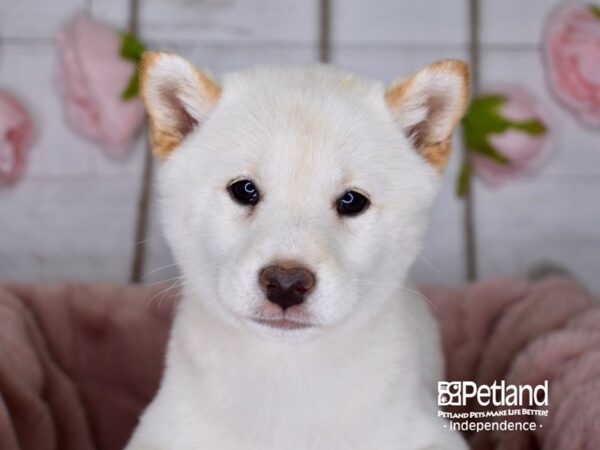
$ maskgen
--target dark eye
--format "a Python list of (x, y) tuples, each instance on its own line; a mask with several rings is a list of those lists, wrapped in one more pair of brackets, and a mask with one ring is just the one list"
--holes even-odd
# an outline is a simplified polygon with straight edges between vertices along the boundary
[(259, 194), (258, 190), (252, 181), (246, 180), (241, 180), (231, 184), (228, 188), (229, 193), (235, 201), (243, 205), (255, 205), (259, 200)]
[(369, 205), (369, 200), (363, 195), (355, 191), (347, 191), (343, 196), (339, 198), (336, 205), (338, 213), (342, 215), (350, 216), (359, 214), (366, 209)]

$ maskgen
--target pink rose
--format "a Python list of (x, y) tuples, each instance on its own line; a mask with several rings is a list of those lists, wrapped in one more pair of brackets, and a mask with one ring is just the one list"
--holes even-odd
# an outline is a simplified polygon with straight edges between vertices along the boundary
[(550, 87), (559, 101), (572, 111), (575, 116), (584, 124), (594, 127), (600, 127), (600, 11), (596, 13), (591, 5), (571, 5), (557, 8), (550, 16), (546, 24), (544, 43), (544, 51)]
[(476, 172), (489, 185), (496, 186), (514, 178), (528, 174), (536, 170), (547, 158), (551, 149), (551, 143), (550, 122), (547, 114), (531, 94), (521, 87), (513, 86), (503, 86), (486, 91), (485, 95), (501, 95), (508, 100), (499, 108), (499, 115), (509, 120), (522, 123), (535, 119), (545, 126), (545, 131), (539, 134), (531, 134), (515, 128), (509, 128), (502, 133), (489, 134), (486, 139), (493, 149), (508, 160), (508, 164), (499, 163), (486, 156), (476, 153), (471, 153), (471, 160)]
[(16, 181), (22, 172), (25, 164), (26, 156), (26, 152), (33, 139), (33, 127), (32, 122), (25, 108), (19, 103), (15, 97), (5, 92), (0, 91), (0, 184), (10, 184)]
[(90, 19), (84, 15), (78, 15), (59, 33), (58, 40), (61, 58), (60, 81), (65, 102), (67, 120), (74, 129), (86, 136), (102, 143), (106, 150), (115, 155), (120, 155), (126, 151), (144, 119), (144, 109), (140, 99), (123, 100), (121, 96), (136, 68), (132, 62), (123, 58), (120, 54), (121, 41), (119, 33), (106, 25)]

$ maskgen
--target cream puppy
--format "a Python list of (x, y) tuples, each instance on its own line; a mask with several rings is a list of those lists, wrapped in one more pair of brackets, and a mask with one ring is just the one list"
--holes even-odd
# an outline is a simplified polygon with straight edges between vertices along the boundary
[(141, 71), (142, 93), (149, 114), (153, 149), (162, 160), (158, 174), (164, 230), (186, 283), (170, 337), (164, 377), (158, 394), (143, 415), (127, 450), (303, 450), (466, 449), (462, 437), (449, 431), (437, 416), (436, 381), (443, 378), (439, 336), (426, 302), (406, 286), (406, 273), (420, 251), (429, 213), (450, 148), (451, 133), (464, 112), (468, 93), (468, 70), (460, 61), (439, 61), (388, 88), (323, 65), (303, 67), (261, 67), (226, 75), (220, 83), (182, 58), (168, 53), (145, 53)]

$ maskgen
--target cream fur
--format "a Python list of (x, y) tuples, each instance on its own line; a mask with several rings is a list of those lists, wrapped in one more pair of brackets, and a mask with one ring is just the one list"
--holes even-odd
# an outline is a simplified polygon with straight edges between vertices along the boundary
[[(448, 431), (437, 417), (436, 382), (443, 377), (438, 331), (424, 300), (405, 284), (406, 273), (419, 252), (430, 208), (439, 184), (439, 173), (413, 146), (386, 98), (382, 84), (363, 80), (326, 66), (254, 68), (225, 76), (217, 104), (208, 110), (205, 99), (186, 92), (184, 105), (199, 123), (161, 164), (158, 175), (164, 230), (184, 276), (184, 293), (171, 334), (164, 377), (158, 395), (145, 412), (127, 450), (185, 450), (303, 450), (466, 449), (461, 437)], [(314, 326), (307, 329), (281, 330), (258, 324), (251, 319), (266, 314), (267, 306), (256, 280), (260, 269), (279, 260), (297, 260), (316, 273), (317, 285), (298, 314)], [(178, 92), (194, 80), (178, 57), (157, 55), (142, 75), (145, 99), (161, 98), (153, 89), (166, 83)], [(338, 218), (333, 204), (350, 187), (368, 194), (373, 204), (363, 214), (350, 218)], [(234, 179), (252, 178), (263, 196), (253, 211), (232, 202), (225, 187)], [(448, 92), (448, 103), (465, 94), (464, 83), (438, 85), (434, 76), (429, 82), (432, 93)], [(456, 105), (437, 118), (442, 121), (432, 130), (452, 129), (462, 112)], [(413, 122), (421, 114), (411, 105), (406, 116)], [(419, 96), (428, 96), (426, 83), (419, 88)], [(168, 107), (146, 104), (168, 114)]]

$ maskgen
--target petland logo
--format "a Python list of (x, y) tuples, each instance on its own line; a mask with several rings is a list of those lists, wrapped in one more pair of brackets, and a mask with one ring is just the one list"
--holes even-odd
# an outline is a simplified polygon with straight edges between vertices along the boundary
[(476, 399), (477, 403), (482, 406), (527, 407), (548, 407), (548, 381), (536, 386), (526, 385), (515, 385), (507, 384), (504, 380), (500, 382), (495, 381), (492, 385), (478, 385), (474, 382), (470, 381), (460, 381), (454, 382), (438, 381), (438, 406), (466, 406), (470, 399)]

